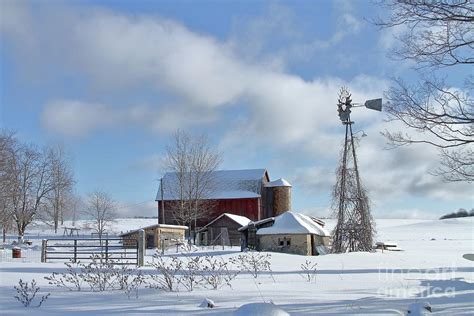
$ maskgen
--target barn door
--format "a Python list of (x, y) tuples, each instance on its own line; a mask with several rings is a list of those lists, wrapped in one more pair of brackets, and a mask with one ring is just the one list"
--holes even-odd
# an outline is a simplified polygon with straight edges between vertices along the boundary
[(149, 249), (155, 248), (154, 235), (152, 234), (147, 234), (146, 237), (146, 248)]

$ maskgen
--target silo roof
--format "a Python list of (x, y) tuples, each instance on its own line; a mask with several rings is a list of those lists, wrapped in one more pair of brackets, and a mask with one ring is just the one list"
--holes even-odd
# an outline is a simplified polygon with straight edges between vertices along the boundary
[(292, 185), (286, 180), (282, 178), (279, 178), (279, 179), (269, 182), (264, 185), (267, 187), (292, 187)]

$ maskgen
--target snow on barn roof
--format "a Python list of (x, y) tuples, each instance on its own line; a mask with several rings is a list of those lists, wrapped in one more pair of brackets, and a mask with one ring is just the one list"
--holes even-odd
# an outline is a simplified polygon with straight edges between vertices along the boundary
[(316, 222), (308, 216), (294, 212), (288, 211), (276, 217), (273, 226), (259, 229), (257, 235), (289, 234), (313, 234), (321, 236), (330, 236), (329, 232)]
[(269, 182), (265, 184), (265, 187), (292, 187), (292, 185), (286, 180), (282, 178), (279, 178), (279, 179)]
[[(209, 194), (204, 194), (206, 199), (226, 199), (249, 198), (256, 198), (260, 197), (261, 191), (260, 193), (262, 179), (266, 176), (266, 169), (247, 169), (243, 170), (218, 170), (211, 173), (210, 175), (212, 186), (209, 190)], [(163, 178), (163, 200), (178, 200), (179, 185), (178, 174), (175, 172), (167, 172)], [(155, 201), (161, 201), (161, 187), (159, 187)]]
[(260, 194), (254, 193), (256, 192), (241, 190), (234, 190), (232, 191), (218, 191), (213, 193), (215, 194), (212, 194), (212, 198), (215, 199), (229, 199), (248, 198), (256, 198), (260, 197)]
[(233, 220), (239, 224), (239, 225), (244, 226), (248, 224), (251, 220), (244, 216), (236, 215), (234, 214), (224, 213), (225, 215)]
[(221, 218), (225, 216), (229, 218), (238, 224), (242, 226), (246, 226), (247, 224), (251, 222), (251, 220), (244, 216), (237, 215), (228, 213), (224, 213), (220, 215), (200, 229), (199, 230), (199, 231), (203, 230)]

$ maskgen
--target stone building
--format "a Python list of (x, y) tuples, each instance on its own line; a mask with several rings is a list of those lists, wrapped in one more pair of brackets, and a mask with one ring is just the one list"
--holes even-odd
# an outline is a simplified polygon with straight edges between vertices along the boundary
[(250, 224), (240, 229), (241, 235), (244, 243), (250, 244), (252, 236), (252, 228), (255, 232), (255, 249), (259, 251), (268, 251), (288, 253), (304, 255), (318, 255), (327, 253), (330, 241), (330, 233), (323, 227), (324, 223), (320, 220), (295, 212), (287, 211), (274, 218)]

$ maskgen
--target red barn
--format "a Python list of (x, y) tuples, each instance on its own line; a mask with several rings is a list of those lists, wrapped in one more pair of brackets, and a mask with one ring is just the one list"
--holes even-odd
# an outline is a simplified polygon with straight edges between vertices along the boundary
[[(246, 170), (222, 170), (216, 171), (212, 174), (216, 181), (216, 187), (206, 200), (212, 203), (212, 209), (206, 218), (198, 220), (197, 227), (202, 227), (223, 213), (227, 213), (244, 216), (251, 220), (258, 220), (269, 217), (274, 216), (275, 212), (272, 202), (275, 187), (270, 180), (268, 173), (266, 169), (250, 169)], [(163, 178), (156, 199), (158, 206), (158, 214), (159, 222), (163, 224), (177, 224), (170, 210), (177, 201), (170, 189), (176, 182), (176, 173), (166, 173)], [(283, 208), (290, 208), (289, 200)], [(285, 181), (288, 192), (291, 186)], [(286, 193), (285, 198), (290, 199), (290, 195)]]

